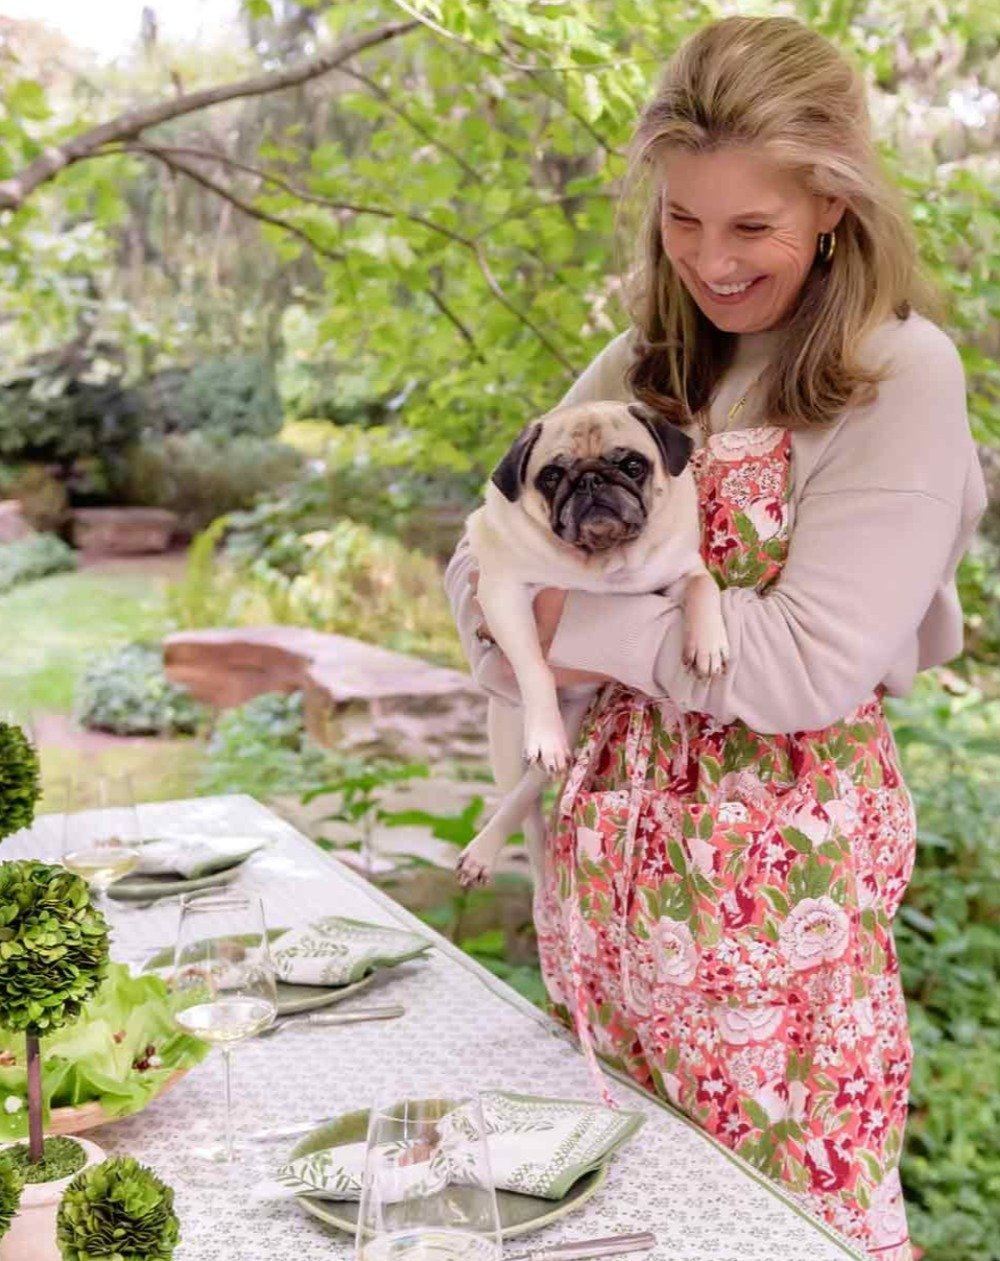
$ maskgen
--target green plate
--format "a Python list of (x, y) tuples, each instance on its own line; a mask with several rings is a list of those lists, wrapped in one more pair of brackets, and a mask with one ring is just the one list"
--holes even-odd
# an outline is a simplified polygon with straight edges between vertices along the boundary
[(108, 896), (114, 900), (127, 901), (142, 901), (176, 896), (183, 893), (228, 885), (238, 876), (240, 863), (228, 868), (199, 877), (184, 877), (172, 874), (154, 875), (129, 875), (113, 883), (108, 890)]
[[(509, 1238), (537, 1230), (578, 1209), (591, 1198), (606, 1180), (608, 1168), (605, 1164), (579, 1178), (562, 1199), (552, 1200), (501, 1190), (496, 1191), (502, 1238)], [(323, 1148), (367, 1141), (369, 1108), (343, 1115), (312, 1131), (298, 1142), (288, 1158), (295, 1159)], [(339, 1201), (301, 1195), (295, 1199), (306, 1211), (327, 1225), (352, 1235), (356, 1234), (359, 1209), (358, 1201)]]
[[(378, 972), (374, 972), (355, 982), (339, 986), (323, 986), (295, 985), (277, 980), (277, 1016), (284, 1016), (311, 1011), (337, 1003), (371, 985)], [(169, 967), (173, 960), (173, 949), (167, 948), (145, 960), (143, 971)], [(288, 930), (283, 927), (268, 931), (269, 940), (274, 940)]]

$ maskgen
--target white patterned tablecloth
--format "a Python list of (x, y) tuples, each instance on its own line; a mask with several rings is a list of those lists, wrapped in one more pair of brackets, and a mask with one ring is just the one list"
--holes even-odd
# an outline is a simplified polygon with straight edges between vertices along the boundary
[[(234, 1105), (239, 1127), (256, 1130), (369, 1106), (374, 1091), (388, 1086), (405, 1095), (491, 1088), (590, 1100), (593, 1088), (583, 1059), (561, 1027), (370, 884), (248, 796), (225, 796), (142, 806), (144, 827), (216, 832), (221, 824), (240, 834), (262, 834), (275, 842), (247, 862), (236, 886), (262, 895), (269, 927), (299, 926), (330, 913), (418, 930), (436, 945), (426, 957), (383, 973), (358, 1001), (386, 998), (405, 1004), (407, 1014), (398, 1020), (323, 1029), (299, 1029), (239, 1046), (234, 1056)], [(771, 1183), (664, 1104), (618, 1076), (617, 1096), (623, 1105), (645, 1112), (647, 1122), (634, 1140), (614, 1159), (606, 1185), (578, 1212), (533, 1235), (512, 1241), (511, 1252), (572, 1239), (651, 1229), (659, 1239), (650, 1261), (838, 1261), (859, 1255), (829, 1228), (808, 1216)], [(90, 1135), (110, 1153), (129, 1153), (154, 1167), (174, 1188), (182, 1230), (181, 1261), (302, 1261), (352, 1258), (354, 1240), (323, 1227), (292, 1201), (254, 1200), (253, 1188), (281, 1162), (291, 1142), (255, 1143), (246, 1158), (239, 1194), (227, 1196), (182, 1179), (179, 1163), (185, 1145), (214, 1131), (221, 1123), (222, 1063), (214, 1054), (144, 1112), (93, 1131)], [(179, 909), (174, 903), (115, 915), (113, 955), (128, 959), (174, 940)], [(43, 826), (5, 841), (2, 857), (58, 859)]]

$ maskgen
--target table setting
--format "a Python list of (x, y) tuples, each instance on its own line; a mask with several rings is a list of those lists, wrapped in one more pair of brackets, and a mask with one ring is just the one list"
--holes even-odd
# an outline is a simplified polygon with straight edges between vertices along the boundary
[[(74, 1048), (75, 1107), (92, 1106), (88, 1133), (109, 1156), (135, 1157), (171, 1187), (183, 1259), (352, 1257), (357, 1261), (506, 1261), (642, 1255), (674, 1261), (829, 1261), (858, 1253), (802, 1205), (671, 1108), (612, 1069), (617, 1108), (595, 1100), (586, 1066), (566, 1030), (363, 878), (248, 796), (230, 796), (141, 805), (141, 827), (117, 830), (115, 844), (142, 855), (97, 891), (112, 932), (108, 973), (87, 1020), (54, 1036), (47, 1055)], [(2, 858), (57, 862), (81, 836), (65, 817), (39, 817), (38, 824), (6, 840)], [(113, 1049), (104, 1075), (81, 1068), (88, 1041), (106, 1051)], [(133, 1080), (142, 1061), (158, 1088), (139, 1091)], [(60, 1106), (46, 1108), (47, 1133), (58, 1131)], [(138, 882), (162, 881), (163, 894), (138, 893)], [(220, 879), (201, 888), (167, 889), (169, 883)], [(49, 1102), (65, 1106), (65, 1093), (49, 1090)], [(159, 1033), (143, 1043), (150, 1019)], [(9, 1112), (6, 1139), (17, 1137)]]

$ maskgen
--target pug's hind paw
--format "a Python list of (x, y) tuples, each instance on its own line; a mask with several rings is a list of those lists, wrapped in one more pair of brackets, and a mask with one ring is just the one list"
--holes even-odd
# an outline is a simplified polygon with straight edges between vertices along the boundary
[(456, 865), (456, 872), (459, 884), (464, 889), (478, 887), (488, 883), (492, 874), (492, 868), (477, 857), (472, 846), (468, 846), (461, 854)]

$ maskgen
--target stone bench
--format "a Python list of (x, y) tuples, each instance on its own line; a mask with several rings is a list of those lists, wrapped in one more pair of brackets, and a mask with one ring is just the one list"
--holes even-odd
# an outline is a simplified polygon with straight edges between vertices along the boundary
[(236, 706), (262, 693), (303, 691), (306, 726), (311, 737), (327, 746), (371, 756), (379, 754), (413, 760), (430, 760), (446, 757), (486, 761), (486, 698), (465, 674), (348, 637), (286, 625), (182, 632), (168, 637), (163, 647), (166, 675), (206, 703), (221, 708)]

